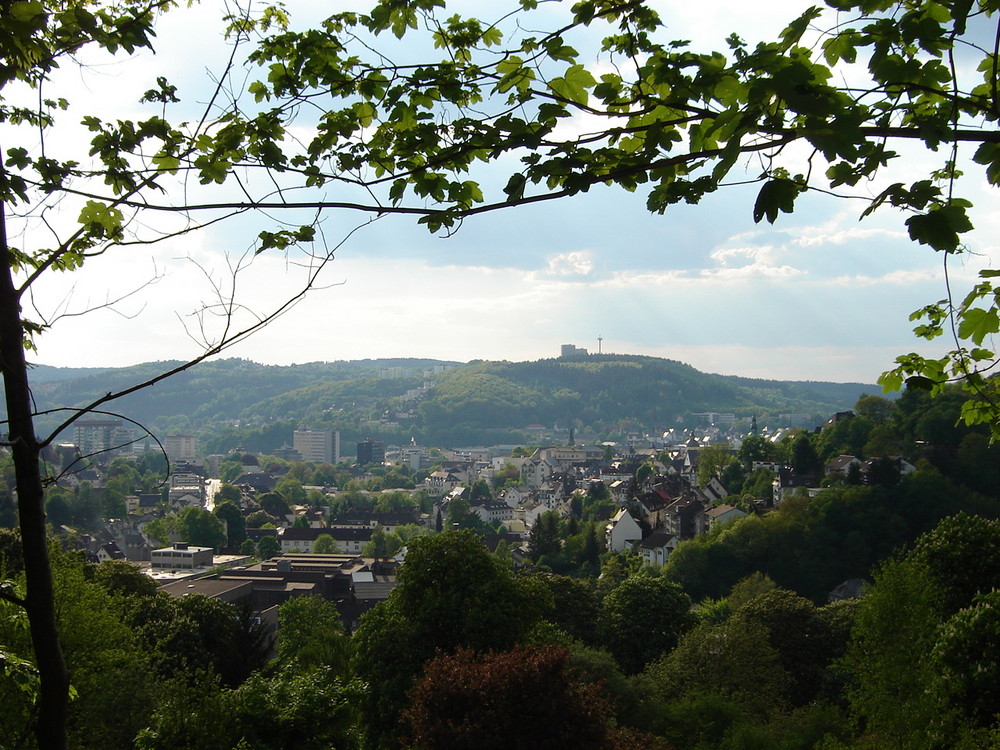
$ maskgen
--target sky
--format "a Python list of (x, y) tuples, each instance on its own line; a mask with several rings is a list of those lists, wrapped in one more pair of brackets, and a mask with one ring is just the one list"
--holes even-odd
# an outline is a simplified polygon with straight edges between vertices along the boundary
[[(941, 256), (908, 240), (901, 216), (884, 211), (859, 222), (864, 205), (811, 194), (774, 225), (752, 223), (755, 187), (724, 189), (697, 206), (676, 206), (655, 217), (644, 209), (645, 196), (602, 187), (575, 198), (473, 217), (450, 237), (433, 236), (406, 217), (386, 217), (370, 223), (357, 215), (331, 214), (322, 224), (321, 239), (337, 258), (318, 276), (317, 287), (268, 326), (223, 353), (272, 364), (392, 357), (521, 361), (558, 356), (562, 343), (608, 353), (653, 355), (683, 361), (703, 371), (770, 379), (872, 382), (901, 354), (915, 350), (928, 355), (942, 348), (914, 338), (909, 313), (946, 295)], [(299, 289), (309, 269), (300, 256), (265, 253), (243, 267), (262, 220), (245, 218), (156, 245), (118, 248), (70, 274), (55, 274), (34, 290), (29, 315), (56, 322), (38, 341), (36, 361), (53, 366), (115, 366), (196, 356), (203, 345), (221, 334), (218, 301), (230, 297), (234, 265), (239, 316), (244, 323), (274, 310)], [(217, 34), (218, 3), (208, 3), (167, 14), (158, 25), (157, 54), (61, 72), (52, 84), (70, 90), (75, 101), (106, 118), (133, 117), (143, 112), (133, 102), (162, 74), (198, 101), (229, 52)], [(717, 0), (710, 3), (656, 2), (673, 38), (691, 39), (695, 48), (725, 49), (724, 38), (735, 29), (747, 40), (771, 39), (807, 5), (786, 0), (762, 4)], [(956, 289), (968, 289), (978, 269), (997, 261), (998, 220), (987, 209), (992, 195), (984, 180), (973, 177), (967, 189), (978, 203), (969, 255), (951, 258), (949, 272)], [(942, 156), (915, 151), (894, 168), (893, 181), (917, 179), (939, 165)], [(48, 147), (69, 153), (85, 146), (84, 133), (70, 131)], [(18, 236), (26, 245), (40, 241), (45, 226), (36, 220)], [(309, 19), (316, 6), (290, 1), (293, 18)]]

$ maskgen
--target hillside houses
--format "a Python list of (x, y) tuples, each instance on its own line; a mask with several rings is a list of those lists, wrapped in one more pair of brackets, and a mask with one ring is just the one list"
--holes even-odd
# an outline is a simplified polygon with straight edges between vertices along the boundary
[[(227, 465), (226, 499), (238, 506), (246, 523), (246, 537), (229, 538), (226, 552), (255, 551), (312, 554), (317, 540), (326, 534), (343, 554), (361, 554), (372, 542), (377, 528), (385, 535), (413, 526), (395, 537), (389, 556), (404, 548), (408, 536), (454, 527), (512, 534), (526, 546), (531, 529), (545, 513), (554, 512), (562, 528), (583, 522), (598, 523), (611, 550), (639, 553), (649, 564), (663, 564), (677, 544), (734, 521), (750, 512), (764, 513), (795, 495), (821, 493), (827, 483), (849, 481), (891, 483), (913, 468), (901, 458), (862, 459), (847, 454), (808, 466), (813, 473), (798, 473), (785, 463), (789, 452), (760, 451), (757, 456), (739, 456), (744, 476), (764, 467), (774, 474), (770, 497), (763, 497), (772, 478), (763, 474), (752, 491), (756, 504), (741, 493), (738, 501), (729, 497), (726, 487), (740, 486), (714, 466), (725, 466), (726, 453), (735, 458), (742, 438), (730, 444), (717, 428), (668, 431), (657, 435), (623, 434), (617, 443), (541, 446), (529, 452), (509, 446), (447, 450), (411, 446), (387, 451), (387, 460), (352, 466), (327, 466), (322, 473), (312, 466), (239, 452), (207, 458), (204, 467), (191, 461), (175, 462), (161, 494), (139, 493), (124, 498), (130, 528), (113, 539), (127, 556), (149, 556), (151, 547), (142, 535), (144, 524), (191, 506), (212, 510), (221, 465)], [(156, 537), (166, 544), (182, 537), (164, 534), (160, 524)], [(239, 522), (229, 515), (226, 529), (242, 535)], [(710, 458), (715, 476), (698, 476)], [(755, 439), (771, 441), (777, 431)]]

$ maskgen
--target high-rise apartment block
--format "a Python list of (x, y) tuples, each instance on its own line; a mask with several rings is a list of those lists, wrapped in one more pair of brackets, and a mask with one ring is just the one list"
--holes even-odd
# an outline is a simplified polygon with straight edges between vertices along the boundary
[(323, 463), (336, 464), (340, 458), (340, 432), (327, 429), (296, 429), (293, 434), (293, 447), (300, 455), (303, 461), (315, 463)]
[(132, 428), (121, 419), (81, 419), (74, 423), (74, 441), (82, 456), (108, 455), (128, 451), (131, 447), (134, 436)]
[(177, 462), (193, 462), (196, 458), (195, 450), (196, 444), (196, 436), (176, 434), (178, 435), (168, 435), (163, 440), (163, 446), (171, 465)]

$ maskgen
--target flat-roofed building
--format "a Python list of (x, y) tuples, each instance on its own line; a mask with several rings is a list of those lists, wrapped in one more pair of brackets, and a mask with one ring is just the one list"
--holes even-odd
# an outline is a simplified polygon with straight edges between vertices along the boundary
[(74, 443), (79, 449), (81, 455), (85, 457), (103, 454), (108, 455), (126, 451), (131, 448), (133, 440), (133, 430), (121, 419), (81, 419), (74, 423)]
[(303, 461), (314, 463), (325, 463), (334, 464), (340, 461), (340, 432), (328, 429), (309, 429), (303, 428), (294, 430), (293, 437), (293, 447), (300, 455)]
[(180, 569), (191, 569), (212, 566), (214, 555), (213, 548), (190, 545), (186, 542), (175, 542), (172, 546), (151, 551), (151, 563), (153, 568)]
[(175, 435), (167, 435), (163, 440), (163, 446), (168, 458), (170, 465), (181, 461), (192, 462), (195, 460), (196, 440), (195, 436), (177, 434)]

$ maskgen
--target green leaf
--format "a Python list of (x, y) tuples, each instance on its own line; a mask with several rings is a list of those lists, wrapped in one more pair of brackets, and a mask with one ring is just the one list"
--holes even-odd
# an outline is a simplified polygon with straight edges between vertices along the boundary
[(958, 250), (960, 241), (960, 234), (971, 230), (973, 226), (966, 213), (965, 206), (956, 201), (948, 205), (933, 208), (926, 213), (912, 216), (905, 222), (911, 239), (939, 251), (954, 252)]
[(927, 391), (933, 391), (938, 384), (933, 380), (924, 376), (915, 375), (908, 377), (905, 381), (906, 385), (909, 389)]
[(365, 128), (370, 127), (373, 122), (377, 111), (374, 105), (369, 102), (363, 101), (352, 104), (352, 109), (357, 120), (361, 127)]
[(976, 163), (987, 166), (986, 172), (988, 181), (993, 185), (1000, 185), (1000, 144), (996, 143), (984, 143), (979, 146), (974, 155), (973, 159)]
[(488, 47), (498, 45), (502, 42), (503, 34), (501, 30), (495, 26), (491, 26), (487, 30), (483, 32), (481, 39), (483, 44)]
[(26, 23), (31, 21), (37, 17), (46, 13), (43, 4), (37, 0), (14, 2), (9, 8), (9, 12), (13, 18), (22, 23)]
[(794, 202), (800, 191), (799, 185), (789, 179), (780, 178), (768, 180), (762, 187), (754, 204), (753, 216), (755, 223), (759, 223), (765, 217), (769, 223), (774, 223), (779, 212), (792, 213), (794, 209)]
[(715, 87), (714, 95), (717, 100), (727, 107), (731, 106), (745, 100), (747, 92), (747, 87), (734, 76), (726, 75), (719, 79)]
[(856, 39), (852, 34), (845, 32), (836, 35), (826, 40), (822, 45), (824, 54), (824, 58), (828, 65), (834, 65), (841, 60), (851, 63), (856, 62)]
[(566, 72), (564, 76), (552, 79), (549, 84), (550, 90), (558, 96), (565, 99), (581, 105), (586, 105), (588, 98), (588, 89), (596, 85), (596, 81), (592, 74), (582, 65), (572, 65)]
[(160, 170), (169, 172), (172, 174), (176, 173), (180, 165), (180, 160), (176, 156), (164, 154), (157, 154), (152, 159), (153, 164)]
[(511, 56), (499, 62), (496, 67), (497, 73), (501, 75), (501, 79), (496, 85), (496, 90), (502, 93), (514, 88), (525, 92), (535, 78), (535, 74), (533, 70), (524, 66), (522, 58), (515, 56)]
[(101, 227), (106, 237), (120, 230), (124, 216), (121, 211), (104, 203), (92, 200), (87, 202), (81, 211), (78, 220), (81, 224), (91, 227)]
[(800, 16), (788, 25), (783, 31), (781, 35), (784, 50), (789, 49), (798, 43), (808, 27), (812, 20), (821, 15), (822, 11), (819, 7), (813, 6), (808, 9)]
[(961, 339), (967, 339), (972, 341), (977, 345), (981, 344), (986, 336), (1000, 332), (1000, 316), (995, 308), (990, 309), (972, 308), (960, 312), (958, 334)]
[(902, 374), (897, 370), (888, 371), (881, 374), (877, 380), (877, 384), (883, 388), (883, 392), (895, 392), (901, 390), (904, 380)]
[(31, 159), (26, 148), (16, 147), (7, 150), (8, 158), (6, 164), (10, 167), (21, 169), (26, 167), (31, 163)]
[(516, 173), (510, 177), (504, 191), (510, 201), (518, 201), (523, 198), (526, 182), (526, 178), (524, 174), (520, 173)]
[(256, 102), (260, 102), (266, 99), (270, 99), (270, 91), (264, 82), (256, 81), (250, 84), (248, 88), (248, 92), (253, 95)]

